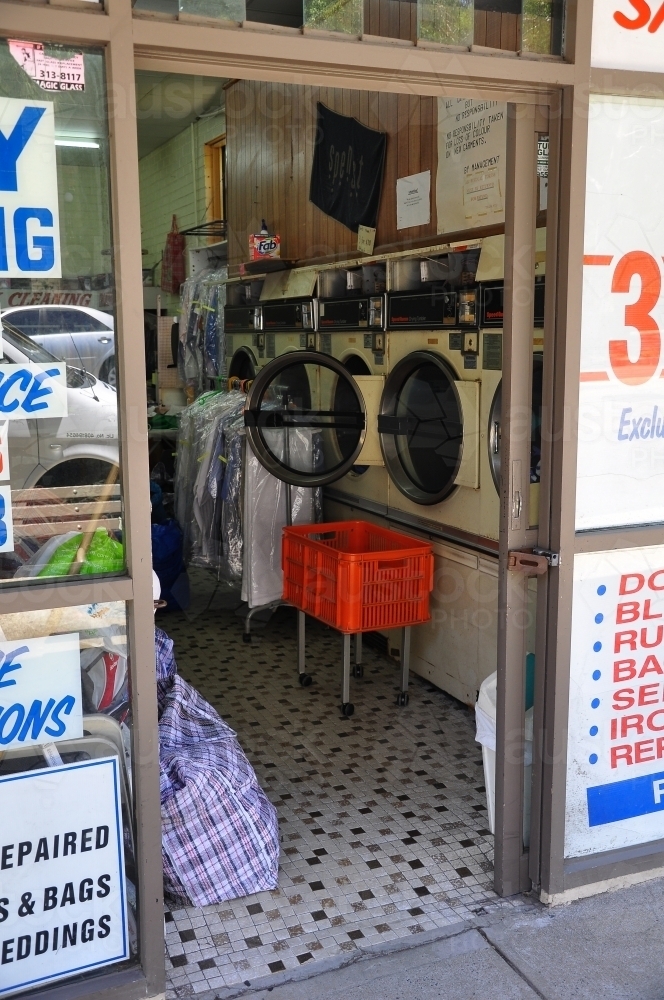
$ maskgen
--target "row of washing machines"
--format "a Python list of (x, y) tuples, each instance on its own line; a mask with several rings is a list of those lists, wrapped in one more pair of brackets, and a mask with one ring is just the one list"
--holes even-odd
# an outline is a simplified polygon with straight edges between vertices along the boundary
[[(463, 702), (473, 705), (482, 680), (496, 669), (503, 296), (503, 236), (495, 236), (469, 243), (448, 245), (313, 268), (298, 268), (228, 281), (225, 330), (229, 376), (251, 381), (271, 366), (279, 372), (272, 384), (309, 383), (313, 357), (334, 358), (335, 368), (319, 422), (333, 426), (335, 460), (326, 463), (337, 472), (325, 478), (326, 520), (365, 519), (432, 541), (436, 561), (430, 623), (413, 630), (410, 668)], [(533, 336), (533, 393), (530, 520), (537, 519), (545, 269), (545, 229), (537, 232)], [(359, 390), (365, 406), (362, 450), (354, 449), (354, 400)], [(310, 389), (299, 386), (284, 406), (313, 408)], [(399, 656), (399, 633), (385, 634), (388, 652)], [(534, 650), (534, 612), (528, 648)]]

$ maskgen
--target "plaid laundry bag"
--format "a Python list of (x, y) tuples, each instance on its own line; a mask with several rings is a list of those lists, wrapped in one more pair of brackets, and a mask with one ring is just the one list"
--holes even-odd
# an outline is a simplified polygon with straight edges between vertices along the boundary
[(278, 887), (279, 835), (276, 811), (259, 785), (254, 771), (239, 744), (236, 735), (196, 690), (178, 675), (173, 652), (173, 642), (162, 630), (155, 629), (157, 681), (159, 708), (159, 742), (163, 861), (165, 894), (171, 904), (204, 906)]

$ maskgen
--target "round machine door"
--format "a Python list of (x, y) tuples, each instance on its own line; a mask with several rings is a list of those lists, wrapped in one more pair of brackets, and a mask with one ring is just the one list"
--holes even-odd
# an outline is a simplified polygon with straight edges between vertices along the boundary
[(455, 382), (455, 372), (443, 357), (428, 351), (418, 351), (407, 356), (397, 364), (387, 379), (382, 398), (378, 426), (382, 452), (389, 475), (401, 493), (418, 504), (429, 505), (441, 502), (452, 493), (461, 461), (463, 448), (463, 429), (462, 406)]
[(322, 353), (302, 350), (277, 357), (262, 369), (250, 388), (245, 409), (245, 424), (252, 447), (260, 462), (271, 474), (290, 485), (312, 487), (330, 484), (346, 475), (355, 463), (364, 443), (366, 422), (364, 399), (352, 376), (341, 362)]
[(233, 356), (228, 371), (228, 379), (236, 377), (243, 381), (254, 379), (256, 374), (256, 359), (250, 348), (243, 346), (238, 349)]
[[(541, 437), (542, 384), (543, 358), (542, 354), (533, 354), (532, 392), (531, 445), (530, 483), (540, 483)], [(495, 487), (499, 493), (500, 487), (501, 461), (501, 425), (502, 403), (502, 380), (496, 388), (490, 411), (488, 433), (489, 462)]]

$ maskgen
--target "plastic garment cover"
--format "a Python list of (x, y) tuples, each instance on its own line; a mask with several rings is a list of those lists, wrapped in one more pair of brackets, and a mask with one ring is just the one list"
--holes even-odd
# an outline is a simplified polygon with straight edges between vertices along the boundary
[(225, 353), (224, 320), (224, 308), (226, 297), (227, 267), (214, 271), (206, 271), (183, 282), (181, 292), (178, 363), (178, 372), (187, 389), (190, 398), (194, 398), (210, 387), (210, 379), (224, 375)]
[(183, 555), (185, 563), (207, 566), (219, 571), (220, 578), (238, 582), (241, 575), (241, 552), (242, 542), (240, 496), (241, 482), (241, 464), (235, 439), (243, 427), (243, 410), (246, 397), (240, 392), (206, 393), (181, 413), (175, 479), (175, 514), (183, 532)]
[[(287, 523), (287, 485), (273, 476), (259, 463), (247, 439), (246, 446), (244, 502), (244, 556), (242, 590), (242, 599), (251, 607), (261, 606), (281, 598), (283, 591), (283, 578), (281, 562), (282, 530)], [(312, 523), (315, 519), (313, 490), (309, 488), (290, 487), (292, 524)], [(289, 437), (290, 459), (300, 468), (311, 467), (313, 460), (312, 435), (308, 430), (291, 430)], [(283, 457), (283, 432), (275, 430), (265, 432), (266, 443), (277, 457)]]
[(156, 664), (159, 711), (159, 749), (164, 887), (169, 901), (187, 905), (204, 906), (274, 888), (278, 884), (279, 834), (276, 812), (263, 790), (233, 731), (198, 693), (178, 675), (173, 653), (173, 642), (161, 630), (155, 629)]

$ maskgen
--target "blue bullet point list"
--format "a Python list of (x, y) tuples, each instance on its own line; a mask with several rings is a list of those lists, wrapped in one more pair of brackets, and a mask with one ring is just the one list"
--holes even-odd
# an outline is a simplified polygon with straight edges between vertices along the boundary
[(591, 706), (593, 709), (597, 709), (599, 707), (600, 703), (600, 699), (596, 698), (594, 698), (591, 702)]
[(599, 596), (603, 596), (606, 592), (606, 586), (604, 585), (600, 585), (597, 589), (597, 593)]
[(596, 736), (598, 732), (598, 727), (593, 725), (590, 729), (588, 733), (592, 736)]
[(599, 652), (602, 648), (602, 643), (598, 641), (593, 644), (593, 649), (595, 652)]
[(594, 754), (594, 753), (589, 756), (589, 760), (590, 764), (594, 764), (597, 763), (598, 758), (597, 754)]
[(601, 671), (599, 670), (595, 670), (592, 675), (593, 680), (598, 681), (601, 677)]
[(595, 617), (595, 621), (598, 625), (599, 624), (603, 621), (604, 616), (600, 613), (598, 613)]

